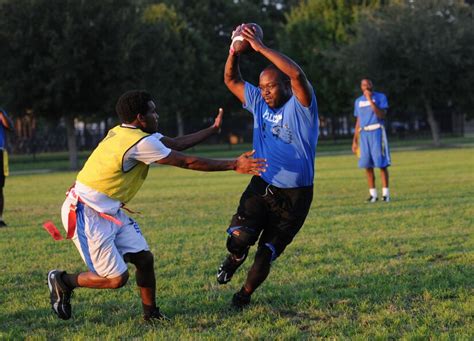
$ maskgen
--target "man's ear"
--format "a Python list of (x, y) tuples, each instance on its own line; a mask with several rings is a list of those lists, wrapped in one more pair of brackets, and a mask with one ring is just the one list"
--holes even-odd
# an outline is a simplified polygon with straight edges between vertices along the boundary
[(136, 117), (139, 122), (144, 122), (145, 120), (144, 114), (143, 116), (141, 113), (138, 113)]

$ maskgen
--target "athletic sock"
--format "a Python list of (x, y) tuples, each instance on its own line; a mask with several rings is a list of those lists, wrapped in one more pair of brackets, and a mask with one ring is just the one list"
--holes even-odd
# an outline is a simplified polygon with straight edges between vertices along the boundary
[(79, 274), (67, 274), (66, 272), (62, 274), (61, 278), (65, 285), (71, 290), (76, 289), (74, 288), (79, 287), (78, 282), (78, 278)]
[(147, 305), (142, 302), (142, 304), (144, 315), (145, 317), (149, 317), (156, 309), (156, 306)]
[(370, 188), (369, 190), (370, 196), (375, 197), (373, 198), (377, 198), (377, 189), (375, 188)]
[(384, 197), (390, 197), (389, 189), (388, 187), (384, 187), (383, 189), (382, 187), (382, 192)]

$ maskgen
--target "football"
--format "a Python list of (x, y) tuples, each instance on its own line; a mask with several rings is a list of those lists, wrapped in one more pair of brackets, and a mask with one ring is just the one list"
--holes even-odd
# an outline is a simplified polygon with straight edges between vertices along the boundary
[(234, 31), (232, 38), (232, 48), (234, 49), (234, 53), (238, 54), (247, 53), (253, 50), (249, 42), (243, 38), (242, 34), (241, 34), (244, 27), (251, 27), (256, 33), (259, 38), (263, 40), (263, 30), (258, 24), (254, 23), (248, 23), (240, 26)]

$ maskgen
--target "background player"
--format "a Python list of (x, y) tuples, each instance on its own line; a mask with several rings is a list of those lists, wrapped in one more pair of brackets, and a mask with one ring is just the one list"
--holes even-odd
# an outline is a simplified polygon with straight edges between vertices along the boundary
[(371, 203), (376, 202), (378, 198), (375, 182), (374, 167), (380, 168), (381, 179), (382, 183), (382, 200), (386, 202), (390, 201), (389, 184), (389, 175), (387, 167), (391, 164), (389, 147), (384, 126), (384, 120), (388, 106), (388, 102), (385, 94), (373, 91), (373, 85), (370, 79), (365, 78), (361, 80), (361, 88), (363, 95), (356, 99), (354, 107), (354, 116), (357, 117), (352, 147), (354, 153), (359, 153), (359, 168), (365, 168), (368, 182), (370, 197), (366, 200)]

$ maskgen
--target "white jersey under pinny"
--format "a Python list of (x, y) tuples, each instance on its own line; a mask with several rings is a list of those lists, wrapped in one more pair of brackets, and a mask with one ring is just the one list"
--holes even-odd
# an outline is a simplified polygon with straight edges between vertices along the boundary
[[(64, 228), (68, 230), (68, 216), (71, 204), (77, 204), (76, 214), (77, 218), (75, 235), (72, 239), (80, 254), (90, 270), (102, 277), (112, 278), (120, 276), (128, 269), (123, 257), (125, 253), (134, 253), (149, 249), (148, 245), (137, 222), (120, 209), (121, 203), (77, 181), (75, 186), (70, 192), (63, 204), (61, 215)], [(126, 172), (139, 162), (143, 162), (147, 165), (167, 157), (172, 151), (161, 142), (162, 134), (156, 133), (143, 139), (127, 151), (123, 160), (123, 168)]]

